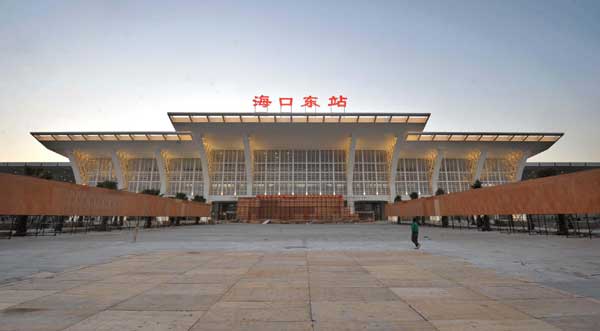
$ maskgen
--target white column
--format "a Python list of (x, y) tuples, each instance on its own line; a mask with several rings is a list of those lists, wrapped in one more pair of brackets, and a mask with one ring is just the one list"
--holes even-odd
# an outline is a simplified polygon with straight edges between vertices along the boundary
[(117, 181), (117, 189), (122, 190), (126, 189), (126, 182), (125, 178), (124, 169), (121, 160), (118, 155), (117, 151), (113, 150), (111, 154), (112, 163), (115, 173)]
[(398, 163), (400, 151), (400, 145), (401, 145), (400, 141), (401, 137), (396, 136), (393, 149), (390, 167), (389, 180), (389, 190), (390, 194), (389, 198), (389, 202), (393, 202), (397, 194), (396, 191), (396, 186), (395, 186)]
[(353, 133), (350, 137), (350, 144), (348, 150), (346, 170), (347, 194), (346, 194), (348, 206), (350, 209), (351, 213), (354, 213), (354, 209), (353, 176), (355, 159), (356, 143), (356, 137)]
[(202, 166), (203, 184), (203, 197), (208, 201), (210, 185), (209, 169), (208, 154), (205, 147), (204, 141), (204, 137), (201, 135), (193, 138), (198, 139), (199, 149), (199, 153)]
[(354, 195), (353, 188), (353, 175), (355, 159), (356, 143), (356, 137), (353, 133), (350, 138), (350, 143), (348, 151), (347, 160), (346, 170), (347, 176), (347, 197), (351, 197)]
[(69, 151), (67, 155), (73, 172), (76, 184), (80, 184), (80, 185), (84, 184), (82, 179), (82, 175), (80, 169), (80, 163), (77, 157), (73, 151)]
[(246, 192), (247, 195), (253, 195), (253, 175), (252, 170), (253, 164), (252, 152), (250, 144), (250, 138), (247, 134), (243, 136), (244, 153), (244, 157), (247, 187)]
[(481, 150), (478, 158), (477, 163), (473, 177), (473, 182), (477, 181), (475, 180), (480, 180), (481, 176), (487, 157), (487, 150)]
[(160, 181), (160, 194), (162, 195), (166, 194), (168, 185), (167, 171), (166, 164), (165, 160), (162, 154), (160, 149), (156, 149), (158, 150), (155, 150), (154, 155), (158, 169)]
[(438, 149), (436, 153), (436, 156), (434, 161), (432, 175), (431, 179), (431, 183), (432, 195), (436, 195), (435, 194), (438, 188), (438, 184), (439, 174), (440, 171), (443, 158), (443, 154), (444, 154), (442, 150)]
[(515, 172), (515, 176), (513, 180), (515, 182), (521, 181), (521, 179), (526, 163), (527, 160), (529, 156), (529, 152), (524, 152), (521, 157), (517, 162), (517, 164)]

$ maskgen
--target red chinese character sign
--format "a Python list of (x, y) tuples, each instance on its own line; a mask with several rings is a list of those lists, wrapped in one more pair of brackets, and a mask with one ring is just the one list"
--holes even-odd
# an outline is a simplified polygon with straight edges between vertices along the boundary
[(331, 111), (333, 106), (334, 107), (343, 108), (345, 112), (345, 110), (347, 103), (347, 99), (349, 98), (342, 96), (344, 95), (340, 95), (339, 97), (331, 96), (329, 99), (329, 103), (328, 105), (330, 108)]
[(261, 96), (255, 96), (253, 100), (253, 104), (255, 111), (257, 106), (265, 108), (267, 108), (267, 112), (268, 110), (268, 106), (272, 103), (269, 99), (269, 96), (259, 95)]
[(304, 97), (304, 104), (301, 106), (305, 108), (306, 111), (306, 108), (320, 107), (321, 106), (317, 104), (317, 101), (318, 97), (310, 96)]
[(280, 96), (279, 100), (280, 106), (280, 112), (281, 112), (283, 107), (285, 106), (289, 106), (290, 112), (293, 110), (292, 107), (293, 102), (293, 98), (281, 98)]
[[(343, 108), (345, 113), (348, 98), (342, 95), (337, 96), (330, 96), (328, 106), (329, 110), (333, 112), (333, 107), (339, 108)], [(303, 97), (304, 103), (300, 107), (304, 108), (305, 113), (310, 109), (316, 112), (320, 106), (318, 102), (318, 97), (310, 95)], [(255, 113), (258, 107), (265, 108), (268, 113), (268, 108), (272, 103), (269, 97), (261, 94), (260, 96), (255, 96), (253, 100), (253, 105)], [(280, 108), (279, 112), (288, 111), (289, 106), (289, 112), (293, 112), (293, 97), (279, 97), (279, 104)]]

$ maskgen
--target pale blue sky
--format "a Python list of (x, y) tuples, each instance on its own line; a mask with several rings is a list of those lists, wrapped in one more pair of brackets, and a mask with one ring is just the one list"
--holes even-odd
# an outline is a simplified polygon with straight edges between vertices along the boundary
[(64, 158), (46, 150), (29, 135), (29, 131), (128, 130), (172, 130), (166, 111), (252, 111), (251, 98), (258, 94), (299, 99), (311, 93), (323, 99), (340, 93), (348, 96), (348, 111), (432, 112), (427, 131), (527, 131), (566, 132), (556, 145), (531, 161), (600, 161), (600, 1), (339, 1), (241, 2), (169, 1), (0, 1), (0, 161), (58, 161)]

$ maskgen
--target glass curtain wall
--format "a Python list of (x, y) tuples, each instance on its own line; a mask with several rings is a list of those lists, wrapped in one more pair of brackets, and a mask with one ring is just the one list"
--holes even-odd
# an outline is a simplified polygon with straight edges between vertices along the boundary
[(389, 166), (388, 153), (384, 150), (357, 150), (355, 153), (355, 159), (353, 179), (353, 195), (389, 195), (389, 176), (388, 172)]
[(486, 159), (484, 165), (480, 179), (482, 186), (493, 186), (507, 183), (511, 181), (513, 177), (514, 173), (514, 168), (509, 160), (503, 159)]
[(253, 193), (259, 195), (263, 194), (270, 195), (303, 195), (346, 194), (345, 151), (341, 150), (255, 150), (254, 155), (254, 172)]
[(396, 176), (396, 195), (408, 195), (413, 192), (417, 192), (421, 196), (428, 196), (432, 195), (430, 183), (431, 177), (432, 164), (433, 162), (429, 159), (403, 158), (398, 160), (398, 164)]
[(443, 158), (441, 166), (438, 181), (438, 187), (443, 189), (447, 193), (465, 191), (469, 189), (472, 184), (474, 161), (466, 159), (457, 159)]
[(141, 192), (149, 189), (156, 190), (160, 190), (160, 178), (156, 160), (152, 158), (140, 158), (138, 159), (130, 159), (127, 161), (127, 165), (128, 191), (133, 192)]
[(246, 177), (244, 157), (244, 150), (212, 150), (210, 153), (209, 168), (211, 179), (210, 189), (209, 191), (211, 195), (223, 195), (234, 196), (246, 194)]
[(201, 160), (198, 158), (175, 158), (168, 161), (168, 195), (174, 196), (177, 193), (185, 193), (190, 199), (197, 195), (203, 196), (203, 181)]
[(98, 183), (105, 181), (117, 181), (116, 177), (115, 172), (112, 165), (112, 160), (109, 158), (101, 158), (97, 159), (91, 159), (86, 161), (85, 165), (87, 177), (87, 184), (90, 186), (97, 186)]

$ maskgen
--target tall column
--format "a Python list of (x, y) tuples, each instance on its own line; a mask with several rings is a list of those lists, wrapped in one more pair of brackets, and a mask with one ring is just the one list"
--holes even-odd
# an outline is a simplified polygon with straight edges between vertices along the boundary
[(432, 195), (436, 195), (435, 194), (438, 188), (438, 184), (439, 174), (441, 167), (442, 162), (444, 155), (443, 151), (439, 148), (436, 153), (436, 156), (434, 161), (432, 175), (431, 179), (431, 183)]
[(203, 184), (203, 194), (204, 198), (208, 201), (210, 185), (209, 168), (208, 155), (206, 145), (205, 147), (204, 137), (201, 135), (193, 138), (198, 139), (199, 147), (199, 153), (202, 166)]
[(481, 176), (487, 157), (487, 150), (481, 150), (480, 153), (479, 157), (478, 157), (476, 166), (472, 181), (475, 182), (476, 180), (480, 180)]
[(350, 142), (348, 151), (347, 160), (347, 167), (346, 171), (347, 175), (347, 196), (350, 197), (354, 195), (353, 190), (353, 175), (355, 159), (356, 143), (356, 137), (353, 133), (350, 138)]
[(389, 202), (393, 202), (396, 196), (396, 185), (395, 185), (400, 151), (400, 147), (401, 143), (400, 141), (400, 137), (396, 136), (393, 149), (390, 167), (389, 180), (389, 191), (390, 193), (389, 198)]
[(522, 176), (526, 163), (527, 160), (529, 156), (529, 152), (523, 152), (522, 156), (518, 159), (515, 171), (515, 176), (513, 180), (515, 182), (521, 181)]
[(252, 152), (250, 144), (250, 138), (247, 134), (243, 136), (244, 153), (244, 157), (246, 177), (246, 181), (247, 185), (246, 194), (249, 195), (253, 195), (253, 176), (252, 169), (253, 163)]
[(160, 149), (156, 149), (154, 153), (154, 155), (158, 169), (160, 181), (160, 194), (162, 195), (166, 194), (168, 185), (167, 171), (167, 167), (166, 162), (164, 158)]
[(83, 183), (82, 174), (80, 168), (81, 165), (79, 160), (74, 151), (69, 151), (67, 155), (73, 172), (76, 184), (80, 184), (81, 185), (85, 183)]
[(126, 189), (126, 183), (125, 176), (122, 163), (117, 151), (113, 150), (111, 154), (112, 163), (115, 173), (117, 180), (117, 189), (122, 190)]
[(349, 209), (354, 214), (354, 209), (353, 176), (355, 159), (356, 143), (356, 137), (353, 133), (350, 137), (350, 142), (348, 150), (346, 170), (347, 193), (346, 195)]

